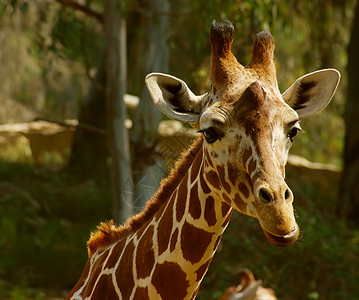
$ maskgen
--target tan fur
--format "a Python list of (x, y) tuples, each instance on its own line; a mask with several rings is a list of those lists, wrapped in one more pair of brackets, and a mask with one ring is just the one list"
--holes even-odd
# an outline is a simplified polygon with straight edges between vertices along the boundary
[(98, 231), (91, 233), (89, 241), (87, 242), (89, 258), (99, 249), (107, 247), (137, 231), (139, 228), (153, 217), (162, 205), (171, 195), (182, 179), (192, 163), (202, 146), (203, 141), (202, 136), (196, 140), (188, 150), (183, 152), (180, 159), (177, 161), (175, 166), (168, 177), (162, 180), (160, 187), (156, 194), (148, 201), (144, 210), (131, 218), (122, 226), (116, 226), (112, 220), (107, 222), (100, 223), (98, 227)]

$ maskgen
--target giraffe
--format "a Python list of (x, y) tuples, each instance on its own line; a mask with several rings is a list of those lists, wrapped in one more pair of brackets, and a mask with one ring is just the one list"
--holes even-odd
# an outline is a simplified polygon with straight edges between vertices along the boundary
[(123, 226), (115, 226), (112, 221), (100, 224), (97, 231), (91, 234), (88, 244), (89, 259), (80, 278), (66, 299), (169, 299), (173, 300), (194, 299), (220, 241), (222, 235), (229, 222), (233, 209), (258, 219), (261, 228), (269, 241), (278, 246), (286, 246), (295, 242), (300, 234), (293, 210), (293, 194), (285, 182), (285, 166), (289, 149), (297, 133), (301, 130), (299, 121), (320, 111), (328, 104), (334, 94), (340, 78), (339, 71), (329, 69), (313, 72), (299, 78), (283, 94), (279, 93), (274, 62), (274, 40), (268, 31), (260, 32), (254, 41), (250, 63), (245, 68), (237, 61), (231, 50), (235, 29), (228, 20), (212, 22), (210, 33), (211, 54), (210, 63), (210, 91), (203, 95), (195, 95), (183, 81), (173, 76), (159, 73), (150, 73), (145, 80), (152, 98), (159, 110), (172, 119), (188, 123), (202, 135), (183, 153), (181, 158), (142, 212), (132, 217)]
[(237, 274), (240, 283), (239, 285), (230, 287), (225, 290), (223, 294), (218, 300), (278, 300), (273, 289), (267, 288), (262, 287), (262, 280), (256, 280), (253, 274), (250, 270), (246, 269), (240, 269)]

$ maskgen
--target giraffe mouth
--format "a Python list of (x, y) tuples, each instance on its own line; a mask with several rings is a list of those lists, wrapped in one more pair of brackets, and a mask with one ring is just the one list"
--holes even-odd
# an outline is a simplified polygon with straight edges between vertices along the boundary
[(286, 235), (282, 236), (275, 235), (269, 232), (262, 227), (262, 229), (265, 235), (270, 242), (275, 245), (281, 247), (285, 247), (290, 245), (296, 241), (298, 239), (300, 231), (298, 226), (296, 223), (295, 227), (292, 232)]

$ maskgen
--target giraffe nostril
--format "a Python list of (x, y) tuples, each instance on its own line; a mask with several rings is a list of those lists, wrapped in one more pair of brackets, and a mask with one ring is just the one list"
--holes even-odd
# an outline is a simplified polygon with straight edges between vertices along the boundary
[(264, 187), (263, 187), (259, 189), (259, 198), (262, 202), (267, 203), (269, 203), (273, 201), (274, 200), (272, 192), (268, 189)]

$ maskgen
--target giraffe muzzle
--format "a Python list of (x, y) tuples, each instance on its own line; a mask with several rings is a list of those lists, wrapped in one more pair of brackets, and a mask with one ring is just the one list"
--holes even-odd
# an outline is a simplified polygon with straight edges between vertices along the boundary
[(276, 246), (283, 247), (284, 247), (288, 246), (292, 244), (298, 239), (300, 232), (298, 224), (296, 223), (294, 228), (293, 231), (286, 235), (282, 236), (275, 235), (271, 233), (265, 229), (261, 226), (264, 233), (267, 238), (270, 242)]
[(268, 188), (264, 190), (263, 186), (259, 188), (256, 209), (257, 217), (264, 233), (268, 240), (274, 245), (282, 247), (287, 246), (293, 243), (298, 239), (300, 231), (294, 215), (293, 206), (293, 197), (292, 193), (285, 183), (280, 189), (276, 192)]

